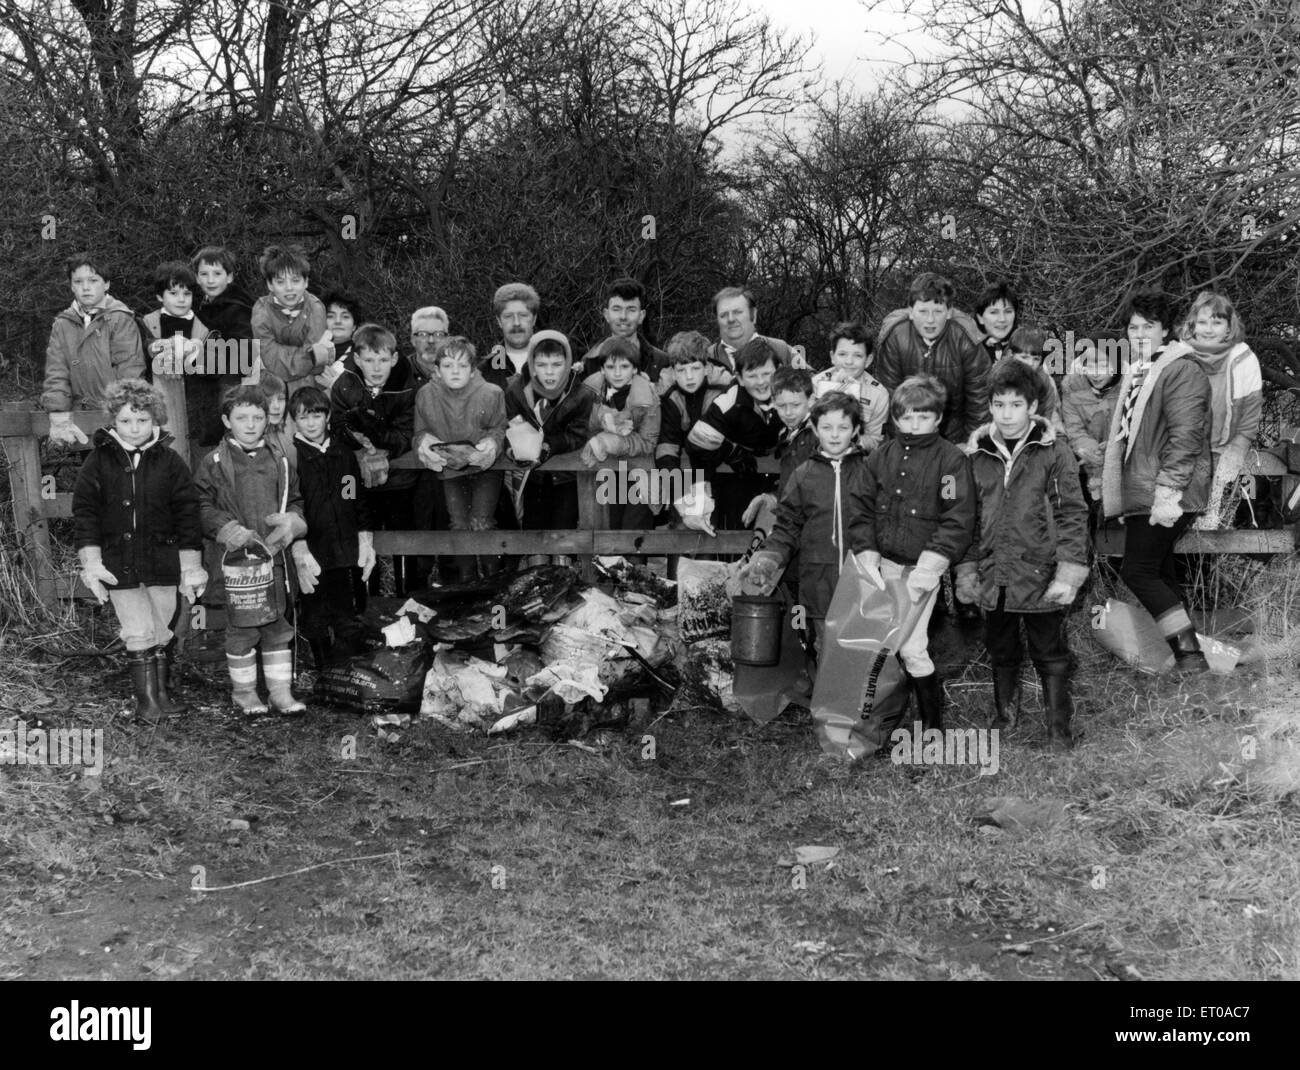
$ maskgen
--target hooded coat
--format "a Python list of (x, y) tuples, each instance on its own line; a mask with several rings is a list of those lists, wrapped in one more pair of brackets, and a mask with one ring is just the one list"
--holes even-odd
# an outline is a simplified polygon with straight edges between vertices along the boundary
[(776, 523), (761, 550), (778, 555), (782, 568), (797, 554), (799, 599), (811, 619), (823, 619), (829, 606), (844, 557), (851, 552), (850, 526), (854, 501), (860, 501), (864, 490), (866, 459), (856, 446), (840, 458), (830, 458), (819, 450), (794, 471), (778, 503)]
[(104, 388), (116, 380), (146, 377), (146, 365), (140, 331), (133, 313), (124, 303), (109, 295), (102, 306), (94, 311), (87, 323), (75, 303), (55, 316), (47, 346), (42, 405), (47, 412), (62, 412), (97, 406)]
[(1042, 600), (1049, 585), (1057, 579), (1077, 589), (1088, 577), (1087, 510), (1080, 487), (1077, 463), (1071, 451), (1047, 420), (1035, 414), (1026, 433), (1009, 454), (1003, 437), (991, 424), (974, 432), (968, 447), (977, 503), (976, 536), (958, 570), (959, 575), (976, 572), (980, 584), (979, 605), (987, 611), (997, 608), (999, 588), (1006, 588), (1005, 611), (1023, 613), (1060, 611), (1062, 605)]
[[(502, 451), (507, 423), (504, 393), (499, 387), (486, 381), (479, 371), (475, 369), (466, 385), (458, 390), (449, 389), (440, 379), (432, 379), (419, 388), (415, 395), (414, 428), (411, 449), (418, 450), (424, 439), (429, 437), (445, 443), (465, 442), (476, 444), (486, 439), (494, 440), (498, 456)], [(439, 475), (447, 479), (478, 473), (482, 469), (447, 469)]]

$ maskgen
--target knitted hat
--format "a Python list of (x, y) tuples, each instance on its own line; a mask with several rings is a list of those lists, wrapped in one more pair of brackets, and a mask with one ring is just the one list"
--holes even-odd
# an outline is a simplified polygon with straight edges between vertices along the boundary
[(571, 346), (569, 341), (563, 333), (553, 330), (544, 330), (534, 334), (530, 340), (528, 348), (528, 360), (530, 371), (533, 371), (533, 362), (535, 351), (540, 343), (548, 341), (558, 343), (563, 349), (567, 366), (571, 368), (573, 359)]

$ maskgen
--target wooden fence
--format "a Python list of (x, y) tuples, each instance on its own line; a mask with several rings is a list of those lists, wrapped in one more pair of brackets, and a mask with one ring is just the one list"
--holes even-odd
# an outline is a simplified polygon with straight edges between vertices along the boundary
[[(571, 471), (577, 474), (579, 497), (579, 527), (571, 531), (376, 531), (373, 541), (379, 555), (406, 554), (438, 555), (563, 554), (580, 558), (585, 575), (590, 579), (593, 556), (635, 554), (661, 555), (742, 554), (749, 548), (754, 533), (746, 530), (718, 531), (716, 538), (693, 530), (661, 529), (638, 531), (609, 530), (607, 506), (598, 500), (597, 483), (623, 468), (625, 480), (637, 479), (631, 472), (654, 469), (649, 458), (629, 458), (603, 463), (600, 469), (588, 469), (574, 452), (549, 459), (539, 470), (550, 472)], [(44, 412), (15, 407), (0, 412), (0, 436), (8, 463), (16, 532), (41, 600), (51, 603), (70, 594), (89, 595), (72, 576), (55, 574), (48, 520), (71, 517), (71, 493), (55, 491), (53, 477), (42, 473), (39, 439), (48, 434), (48, 416)], [(1271, 554), (1295, 552), (1299, 527), (1292, 528), (1191, 532), (1179, 541), (1177, 552), (1207, 554)], [(1117, 555), (1123, 551), (1123, 532), (1108, 529), (1100, 533), (1095, 545), (1099, 553)], [(1279, 476), (1284, 466), (1273, 455), (1256, 454), (1251, 466), (1257, 475)], [(77, 412), (73, 420), (89, 436), (110, 422), (102, 413)], [(412, 453), (392, 461), (395, 468), (420, 467)], [(779, 466), (773, 458), (761, 458), (758, 470), (775, 473)], [(518, 467), (502, 458), (493, 467), (508, 471)], [(183, 412), (183, 406), (171, 406), (171, 413)]]

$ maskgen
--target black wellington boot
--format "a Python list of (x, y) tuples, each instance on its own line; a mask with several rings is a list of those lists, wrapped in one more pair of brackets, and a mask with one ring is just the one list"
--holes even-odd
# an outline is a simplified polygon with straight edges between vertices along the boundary
[(942, 683), (935, 672), (926, 676), (912, 677), (912, 683), (923, 731), (931, 729), (943, 730), (944, 694)]
[(312, 658), (312, 665), (317, 673), (322, 672), (331, 665), (332, 643), (328, 637), (308, 638), (308, 643)]
[(1075, 745), (1070, 723), (1073, 711), (1068, 672), (1054, 667), (1037, 666), (1043, 690), (1043, 703), (1047, 719), (1047, 740), (1049, 749), (1055, 751), (1070, 749)]
[(134, 719), (156, 724), (165, 718), (166, 713), (158, 703), (158, 682), (156, 664), (154, 657), (155, 648), (149, 648), (144, 650), (128, 651), (128, 666), (133, 687), (135, 700)]
[(1182, 674), (1202, 673), (1209, 671), (1209, 665), (1200, 649), (1195, 630), (1190, 627), (1172, 636), (1168, 637), (1167, 641), (1175, 656), (1175, 671)]
[(1020, 667), (995, 666), (993, 670), (994, 676), (994, 708), (990, 726), (999, 729), (1009, 729), (1015, 726), (1018, 719), (1021, 694)]
[(171, 659), (165, 647), (157, 647), (153, 656), (156, 671), (157, 687), (156, 693), (158, 706), (167, 716), (175, 716), (188, 713), (188, 706), (170, 697), (169, 688), (171, 677)]

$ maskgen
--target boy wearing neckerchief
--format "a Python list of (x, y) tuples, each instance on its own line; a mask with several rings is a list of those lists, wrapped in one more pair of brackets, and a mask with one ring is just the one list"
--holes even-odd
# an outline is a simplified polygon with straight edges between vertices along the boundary
[(333, 362), (335, 351), (333, 333), (327, 326), (327, 313), (324, 305), (318, 297), (307, 292), (311, 264), (300, 247), (272, 245), (266, 248), (258, 263), (269, 292), (254, 304), (251, 316), (251, 329), (259, 344), (261, 361), (264, 368), (284, 380), (290, 393), (299, 387), (309, 384), (313, 375), (321, 373)]
[(145, 376), (146, 366), (139, 328), (128, 306), (109, 295), (111, 272), (101, 259), (83, 253), (69, 257), (65, 266), (74, 302), (55, 317), (47, 348), (42, 406), (50, 415), (49, 439), (66, 444), (87, 443), (87, 437), (72, 421), (72, 411), (98, 405), (105, 389), (114, 381)]

